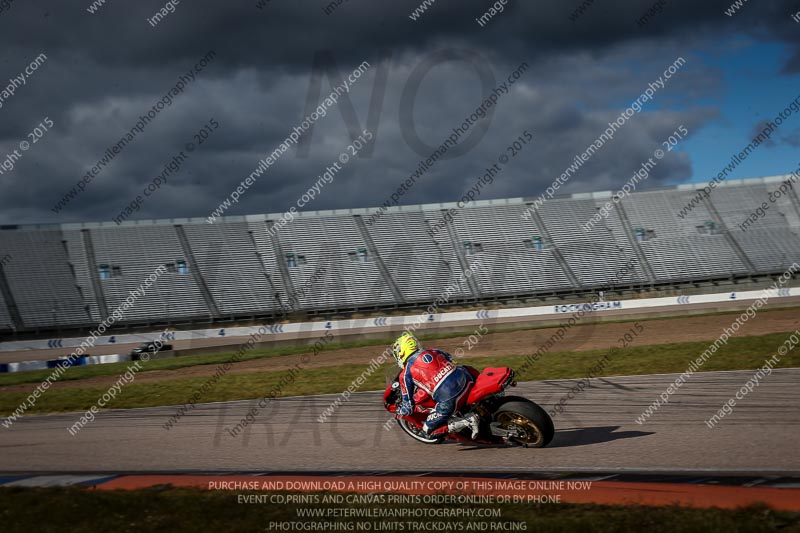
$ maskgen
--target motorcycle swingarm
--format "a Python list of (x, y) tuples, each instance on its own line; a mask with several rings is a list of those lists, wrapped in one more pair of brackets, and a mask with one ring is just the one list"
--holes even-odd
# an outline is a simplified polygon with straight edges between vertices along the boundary
[(506, 439), (516, 437), (522, 437), (519, 431), (515, 429), (506, 429), (502, 428), (499, 422), (492, 422), (490, 425), (490, 431), (493, 436), (497, 436)]

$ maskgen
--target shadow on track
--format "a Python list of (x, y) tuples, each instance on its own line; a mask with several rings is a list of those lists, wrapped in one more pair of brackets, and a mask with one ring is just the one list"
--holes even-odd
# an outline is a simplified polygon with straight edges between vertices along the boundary
[(599, 426), (601, 427), (584, 428), (556, 431), (553, 441), (547, 448), (572, 447), (603, 443), (623, 439), (636, 438), (654, 434), (654, 432), (634, 431), (626, 431), (614, 433), (621, 426)]
[[(566, 430), (556, 431), (553, 441), (545, 448), (555, 448), (572, 447), (603, 443), (623, 439), (636, 438), (654, 434), (656, 432), (628, 431), (614, 433), (621, 426), (602, 426), (590, 428), (579, 428)], [(458, 446), (461, 451), (469, 451), (496, 448), (509, 448), (509, 446), (504, 444), (490, 445), (481, 444), (477, 445), (462, 443), (451, 441), (445, 441), (441, 445), (449, 445)]]

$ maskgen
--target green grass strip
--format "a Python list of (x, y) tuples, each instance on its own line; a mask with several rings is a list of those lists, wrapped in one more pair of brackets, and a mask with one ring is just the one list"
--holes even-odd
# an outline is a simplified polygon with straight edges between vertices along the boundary
[[(478, 506), (484, 509), (499, 511), (500, 516), (491, 518), (346, 518), (315, 519), (298, 517), (298, 510), (311, 508), (330, 509), (429, 509), (438, 507), (428, 504), (375, 503), (371, 504), (301, 504), (239, 503), (238, 495), (247, 493), (177, 489), (168, 486), (142, 490), (124, 491), (91, 490), (76, 488), (0, 488), (0, 518), (6, 533), (28, 533), (34, 531), (69, 531), (75, 533), (110, 532), (121, 533), (151, 531), (176, 532), (206, 532), (277, 531), (276, 523), (340, 522), (353, 524), (352, 531), (364, 530), (356, 527), (355, 522), (369, 522), (371, 531), (419, 531), (415, 524), (437, 522), (436, 531), (521, 531), (550, 532), (587, 532), (645, 531), (649, 533), (702, 531), (708, 533), (788, 531), (799, 531), (800, 513), (774, 511), (761, 505), (731, 510), (678, 507), (653, 507), (555, 503), (543, 504), (491, 504)], [(493, 529), (491, 524), (508, 524), (505, 529)]]
[[(624, 348), (600, 349), (581, 352), (554, 352), (546, 354), (517, 375), (520, 381), (584, 377), (600, 358), (608, 355), (608, 361), (598, 376), (631, 375), (681, 372), (710, 345), (710, 341), (703, 341)], [(123, 387), (121, 394), (107, 406), (114, 409), (184, 404), (210, 378), (206, 377), (170, 379), (154, 383), (131, 383)], [(701, 367), (701, 371), (711, 371), (755, 369), (764, 365), (764, 360), (774, 354), (790, 333), (776, 333), (768, 335), (732, 338)], [(295, 379), (280, 388), (279, 396), (307, 395), (342, 392), (367, 369), (367, 365), (351, 364), (301, 370)], [(226, 374), (218, 383), (199, 399), (199, 403), (261, 398), (288, 376), (285, 370), (241, 374)], [(109, 388), (84, 388), (54, 389), (47, 390), (28, 413), (37, 413), (86, 410), (93, 405)], [(497, 357), (483, 357), (466, 359), (461, 362), (480, 368), (488, 366), (506, 366), (522, 369), (526, 354)], [(0, 393), (0, 413), (8, 415), (24, 401), (28, 393), (17, 392), (13, 393)], [(382, 389), (386, 382), (385, 374), (393, 367), (388, 363), (367, 378), (360, 391)], [(800, 350), (794, 350), (781, 358), (777, 368), (800, 367)]]
[[(173, 370), (195, 366), (223, 364), (231, 359), (238, 349), (238, 345), (232, 345), (231, 351), (217, 354), (208, 354), (181, 356), (167, 359), (151, 360), (142, 371)], [(70, 381), (102, 376), (115, 376), (124, 373), (130, 362), (73, 367), (67, 370), (58, 381)], [(312, 345), (249, 350), (239, 360), (244, 361), (309, 353), (313, 350)], [(28, 383), (40, 383), (53, 373), (52, 369), (0, 374), (0, 387)], [(376, 355), (393, 342), (395, 337), (388, 337), (343, 343), (333, 343), (322, 346), (321, 351), (327, 351), (372, 346), (377, 346)], [(585, 327), (593, 325), (600, 328), (607, 324), (642, 322), (646, 325), (648, 321), (685, 318), (685, 316), (654, 317), (596, 322), (582, 322), (578, 325)], [(421, 332), (418, 336), (425, 341), (469, 336), (475, 328), (443, 333)], [(490, 328), (490, 333), (502, 333), (557, 328), (551, 324), (541, 326), (509, 327), (504, 328), (502, 324)], [(692, 315), (695, 320), (708, 316), (726, 315), (735, 316), (741, 312), (713, 312), (704, 314)], [(761, 314), (787, 310), (785, 308), (762, 309)], [(246, 342), (247, 337), (243, 337), (242, 345)]]

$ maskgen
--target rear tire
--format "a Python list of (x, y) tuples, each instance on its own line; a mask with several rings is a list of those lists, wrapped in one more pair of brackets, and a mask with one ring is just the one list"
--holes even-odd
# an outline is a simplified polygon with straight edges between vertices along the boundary
[(526, 446), (540, 448), (548, 445), (554, 437), (554, 426), (552, 420), (545, 410), (530, 400), (520, 398), (502, 404), (496, 411), (493, 418), (505, 429), (513, 428), (524, 432), (526, 436), (522, 438), (512, 438), (513, 441)]
[(435, 437), (436, 438), (429, 437), (424, 434), (423, 430), (405, 419), (399, 418), (401, 419), (397, 419), (398, 424), (402, 430), (417, 441), (427, 444), (438, 444), (442, 442), (444, 438), (443, 436)]

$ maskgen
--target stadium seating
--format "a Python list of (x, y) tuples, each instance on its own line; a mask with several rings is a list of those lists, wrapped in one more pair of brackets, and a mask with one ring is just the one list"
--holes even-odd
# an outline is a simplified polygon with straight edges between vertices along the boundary
[(390, 304), (395, 301), (388, 283), (382, 278), (378, 261), (369, 252), (367, 244), (353, 217), (348, 215), (337, 216), (299, 217), (276, 233), (286, 259), (292, 288), (298, 294), (301, 305), (316, 308), (338, 309), (363, 307), (367, 308)]
[[(107, 309), (112, 310), (118, 307), (128, 296), (130, 292), (138, 289), (146, 279), (161, 265), (175, 265), (179, 261), (187, 259), (174, 226), (170, 225), (155, 224), (147, 225), (96, 228), (90, 231), (98, 273), (102, 265), (108, 265), (111, 270), (109, 278), (100, 280)], [(194, 276), (171, 270), (160, 276), (153, 286), (136, 303), (124, 318), (130, 321), (147, 321), (156, 318), (165, 319), (169, 317), (180, 319), (191, 317), (212, 317), (212, 313), (203, 298), (200, 287)], [(113, 270), (117, 267), (121, 268), (118, 273)]]
[(590, 231), (584, 231), (581, 227), (595, 215), (599, 202), (580, 199), (554, 199), (544, 204), (539, 210), (542, 221), (552, 237), (552, 245), (559, 250), (569, 268), (575, 274), (579, 287), (606, 286), (633, 256), (632, 248), (633, 244), (627, 239), (624, 232), (613, 232), (608, 224), (609, 217), (592, 227)]
[[(0, 227), (0, 331), (35, 331), (90, 326), (102, 320), (162, 264), (166, 270), (121, 321), (130, 325), (188, 322), (199, 323), (255, 317), (278, 319), (293, 311), (320, 313), (424, 306), (447, 294), (450, 303), (588, 292), (605, 288), (704, 281), (781, 273), (800, 258), (800, 201), (793, 190), (772, 202), (767, 197), (787, 176), (723, 182), (707, 199), (697, 200), (697, 192), (692, 185), (633, 193), (593, 225), (587, 223), (611, 197), (611, 192), (584, 193), (554, 198), (533, 209), (533, 197), (476, 201), (459, 210), (454, 203), (391, 207), (377, 217), (375, 209), (299, 213), (291, 223), (280, 226), (278, 214), (223, 218), (211, 225), (204, 219)], [(765, 200), (771, 205), (757, 222), (743, 227), (742, 222)]]
[(745, 275), (749, 272), (727, 240), (724, 233), (700, 233), (699, 227), (707, 228), (706, 222), (712, 222), (713, 217), (704, 205), (698, 205), (682, 219), (676, 215), (695, 193), (692, 191), (660, 191), (641, 193), (631, 197), (634, 201), (625, 202), (625, 208), (632, 226), (654, 231), (654, 236), (640, 243), (659, 281), (700, 279), (734, 275)]
[[(481, 266), (474, 271), (483, 295), (510, 295), (522, 293), (549, 292), (570, 287), (569, 280), (553, 255), (553, 249), (545, 246), (540, 250), (534, 250), (534, 240), (543, 234), (534, 221), (522, 218), (525, 206), (520, 204), (483, 206), (456, 211), (453, 220), (458, 241), (466, 250), (471, 248), (470, 261), (480, 261)], [(480, 245), (480, 251), (475, 251), (475, 245)]]
[[(767, 187), (763, 183), (747, 187), (731, 187), (720, 189), (718, 199), (715, 195), (715, 205), (725, 223), (748, 256), (759, 271), (774, 270), (786, 270), (797, 257), (797, 252), (800, 248), (800, 236), (798, 232), (800, 211), (793, 205), (789, 195), (782, 195), (774, 202), (770, 201), (769, 194), (775, 187)], [(768, 209), (764, 210), (764, 215), (755, 223), (742, 229), (747, 217), (757, 206), (761, 206), (763, 202), (767, 203)]]
[[(75, 277), (63, 241), (63, 232), (59, 229), (26, 230), (16, 231), (3, 231), (0, 258), (8, 255), (9, 259), (3, 267), (6, 280), (20, 315), (21, 325), (27, 328), (50, 328), (55, 329), (62, 326), (85, 324), (90, 320), (85, 300), (75, 281)], [(10, 317), (9, 302), (5, 302), (4, 314)]]
[(246, 222), (233, 222), (224, 224), (188, 224), (183, 226), (197, 264), (200, 269), (222, 316), (243, 315), (248, 313), (260, 314), (274, 310), (276, 306), (273, 296), (276, 291), (270, 284), (270, 280), (276, 278), (274, 255), (269, 251), (269, 264), (274, 266), (267, 272), (259, 254), (265, 253), (257, 249), (254, 238), (249, 232), (264, 232), (265, 228), (251, 228)]
[[(386, 265), (388, 271), (407, 302), (427, 302), (435, 300), (445, 288), (452, 285), (457, 288), (457, 295), (466, 298), (470, 296), (469, 290), (458, 282), (458, 277), (462, 270), (459, 265), (454, 246), (446, 231), (442, 234), (430, 235), (426, 212), (421, 211), (396, 213), (388, 212), (374, 222), (368, 229), (379, 253)], [(432, 211), (427, 214), (432, 218), (437, 211)]]
[(9, 330), (13, 329), (14, 325), (12, 320), (4, 297), (2, 293), (0, 293), (0, 331), (5, 330)]

